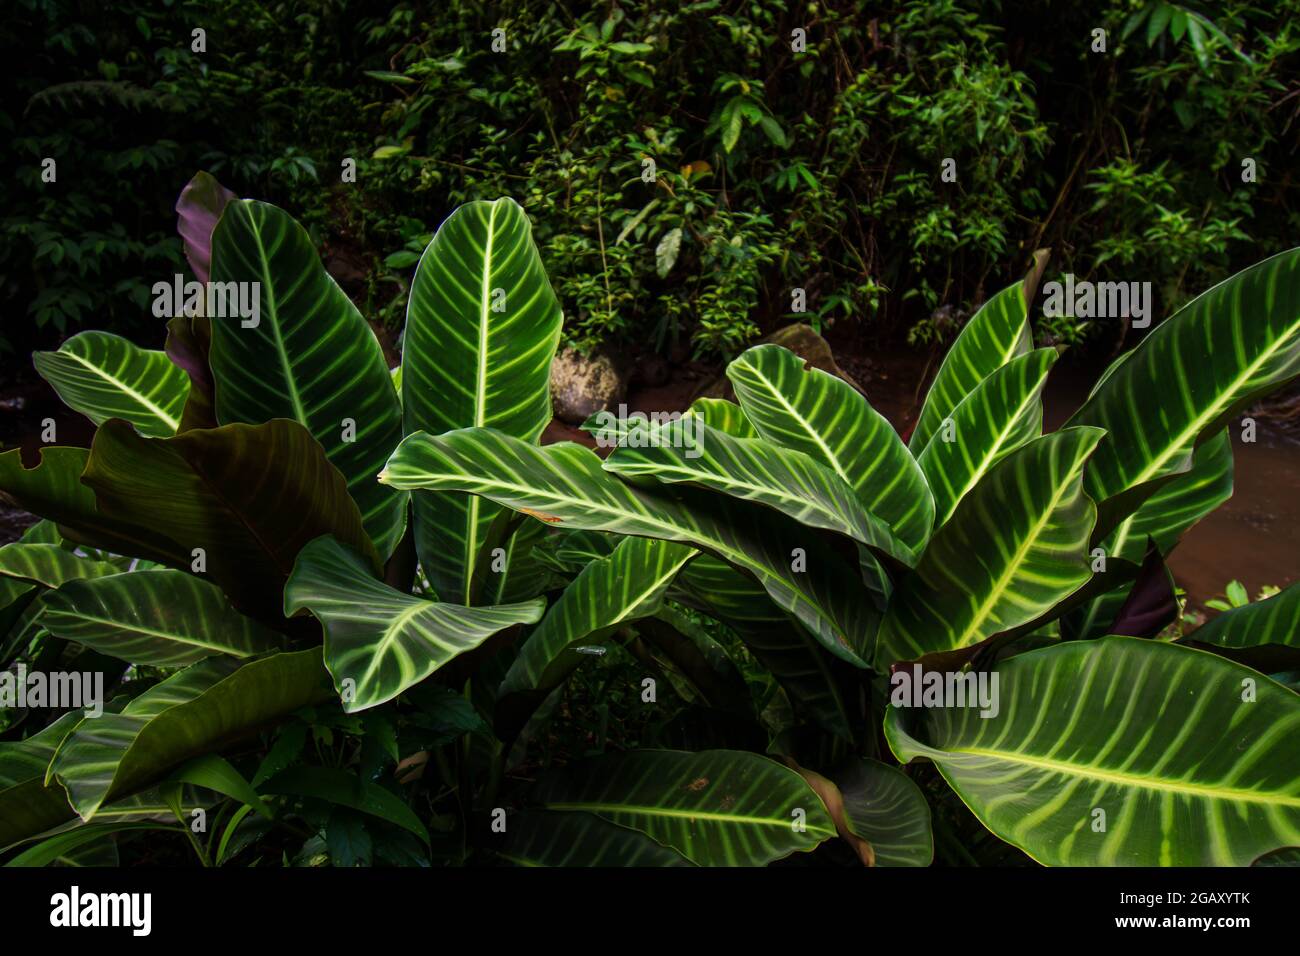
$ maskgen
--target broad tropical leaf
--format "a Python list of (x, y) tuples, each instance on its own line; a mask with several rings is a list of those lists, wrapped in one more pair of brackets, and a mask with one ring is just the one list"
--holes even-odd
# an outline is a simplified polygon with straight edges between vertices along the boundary
[(785, 691), (797, 713), (811, 718), (831, 733), (845, 740), (854, 740), (858, 722), (851, 715), (849, 702), (852, 680), (859, 672), (840, 660), (826, 654), (818, 643), (774, 604), (760, 585), (728, 564), (706, 554), (689, 563), (676, 578), (671, 597), (710, 614), (732, 628), (756, 660), (769, 671)]
[(385, 820), (411, 832), (427, 843), (429, 839), (428, 831), (415, 812), (398, 796), (376, 783), (361, 779), (341, 768), (312, 766), (297, 766), (282, 771), (260, 786), (261, 792), (269, 794), (284, 794), (323, 801), (328, 805), (344, 806)]
[(1027, 319), (1027, 306), (1024, 298), (1023, 283), (1017, 282), (988, 300), (967, 323), (947, 353), (927, 394), (926, 400), (909, 443), (909, 448), (919, 459), (944, 422), (982, 381), (1017, 356), (1025, 354), (1032, 348), (1032, 339)]
[(1088, 543), (1097, 511), (1082, 490), (1082, 469), (1087, 458), (1103, 435), (1099, 429), (1074, 427), (1036, 439), (1004, 457), (962, 501), (951, 519), (936, 533), (916, 569), (900, 583), (882, 626), (876, 660), (877, 670), (885, 671), (892, 662), (970, 646), (992, 635), (1031, 621), (1082, 586), (1089, 578)]
[(909, 566), (915, 564), (917, 554), (895, 536), (887, 524), (864, 510), (852, 488), (835, 472), (804, 454), (760, 439), (736, 438), (722, 431), (679, 421), (647, 430), (644, 442), (619, 447), (605, 460), (604, 469), (627, 478), (647, 478), (670, 483), (688, 483), (772, 507), (803, 524), (836, 531), (883, 552)]
[[(421, 258), (411, 288), (402, 358), (402, 409), (406, 434), (422, 430), (436, 434), (463, 427), (490, 427), (528, 442), (535, 442), (551, 417), (549, 384), (551, 362), (559, 340), (562, 314), (541, 262), (526, 213), (511, 199), (465, 203), (444, 222)], [(416, 542), (421, 564), (438, 594), (445, 600), (467, 603), (481, 546), (498, 508), (478, 497), (425, 491), (413, 496)]]
[(1300, 755), (1293, 744), (1300, 729), (1300, 696), (1254, 671), (1209, 653), (1155, 641), (1114, 636), (1095, 641), (1076, 641), (1012, 657), (996, 666), (998, 715), (985, 718), (973, 707), (923, 708), (908, 714), (891, 706), (886, 723), (887, 739), (900, 761), (928, 756), (985, 826), (1045, 865), (1215, 866), (1246, 865), (1264, 853), (1300, 841)]
[(1041, 392), (1057, 354), (1053, 349), (1040, 349), (1012, 359), (975, 386), (947, 417), (951, 422), (951, 442), (943, 425), (917, 460), (935, 496), (935, 527), (941, 527), (949, 519), (959, 503), (979, 482), (998, 459), (1041, 434), (1042, 416)]
[(528, 691), (550, 692), (582, 660), (572, 648), (578, 643), (597, 643), (626, 623), (656, 612), (666, 591), (682, 567), (698, 553), (685, 545), (648, 538), (626, 538), (606, 557), (591, 562), (566, 589), (527, 638), (501, 684), (499, 695)]
[(681, 867), (692, 865), (682, 855), (636, 830), (613, 824), (593, 814), (577, 812), (552, 812), (537, 810), (522, 810), (508, 815), (504, 834), (493, 837), (489, 846), (495, 854), (519, 866), (540, 867)]
[(178, 672), (129, 702), (121, 712), (83, 719), (65, 739), (51, 763), (46, 780), (55, 779), (67, 790), (69, 803), (83, 819), (91, 819), (103, 804), (152, 784), (177, 765), (256, 731), (304, 706), (328, 699), (330, 692), (318, 647), (304, 651), (277, 654), (244, 663), (228, 657), (212, 657)]
[(65, 341), (56, 352), (34, 352), (33, 361), (37, 370), (69, 407), (81, 413), (97, 425), (112, 417), (130, 421), (144, 436), (169, 437), (177, 431), (190, 386), (184, 372), (172, 364), (164, 352), (142, 349), (120, 336), (98, 331), (85, 331)]
[(870, 842), (876, 866), (928, 866), (932, 862), (934, 850), (930, 808), (920, 788), (902, 770), (876, 760), (855, 758), (831, 776), (840, 791), (849, 826), (853, 833)]
[(172, 439), (146, 439), (116, 419), (106, 423), (97, 431), (83, 481), (97, 497), (99, 511), (132, 526), (159, 528), (167, 537), (167, 546), (158, 553), (141, 549), (133, 552), (187, 570), (193, 567), (195, 548), (202, 549), (207, 572), (240, 609), (279, 619), (280, 591), (299, 551), (307, 542), (323, 534), (334, 534), (378, 565), (357, 510), (340, 475), (305, 428), (290, 420), (277, 419), (261, 425), (238, 424), (186, 432)]
[(804, 453), (831, 469), (852, 488), (867, 511), (890, 526), (899, 540), (919, 553), (930, 533), (934, 516), (934, 499), (916, 462), (889, 422), (872, 408), (863, 396), (845, 381), (818, 369), (806, 368), (802, 358), (777, 345), (760, 345), (746, 351), (728, 366), (727, 375), (734, 387), (746, 417), (765, 440)]
[(57, 544), (31, 544), (16, 542), (0, 547), (0, 580), (6, 577), (39, 584), (46, 588), (56, 588), (68, 581), (117, 574), (121, 569), (113, 564), (81, 556)]
[(1147, 335), (1142, 343), (1114, 367), (1068, 424), (1100, 426), (1109, 433), (1087, 468), (1085, 490), (1100, 505), (1129, 491), (1139, 494), (1153, 482), (1191, 468), (1193, 447), (1213, 436), (1246, 406), (1300, 374), (1300, 249), (1293, 249), (1260, 262), (1206, 291)]
[[(1123, 520), (1100, 544), (1108, 562), (1118, 559), (1140, 563), (1149, 537), (1162, 554), (1168, 555), (1184, 533), (1229, 498), (1233, 490), (1233, 458), (1229, 432), (1225, 429), (1218, 435), (1204, 442), (1194, 451), (1192, 469), (1173, 478), (1140, 506), (1136, 512)], [(1131, 589), (1125, 586), (1110, 591), (1087, 603), (1068, 616), (1067, 629), (1075, 636), (1089, 638), (1105, 635)]]
[(807, 851), (836, 834), (834, 826), (819, 797), (796, 772), (766, 757), (746, 752), (717, 750), (692, 753), (663, 750), (647, 750), (596, 757), (547, 774), (532, 791), (532, 798), (546, 810), (591, 813), (611, 823), (640, 832), (702, 866), (760, 866), (798, 851)]
[(44, 597), (40, 624), (56, 637), (76, 642), (127, 662), (162, 667), (181, 667), (218, 654), (245, 659), (280, 648), (280, 636), (234, 610), (218, 587), (191, 574), (171, 569), (153, 569), (69, 582)]
[[(478, 494), (553, 524), (678, 541), (709, 551), (755, 576), (779, 606), (791, 612), (832, 652), (860, 666), (879, 620), (871, 603), (853, 599), (860, 587), (850, 569), (816, 539), (780, 515), (757, 516), (750, 505), (725, 498), (693, 499), (633, 488), (601, 469), (601, 460), (589, 449), (569, 442), (540, 447), (485, 429), (465, 429), (436, 437), (420, 433), (404, 439), (380, 479), (401, 488), (462, 491)], [(802, 549), (810, 573), (792, 570), (798, 549)]]
[(38, 466), (28, 469), (23, 466), (20, 448), (0, 454), (0, 498), (20, 508), (56, 523), (61, 534), (74, 542), (124, 555), (150, 556), (164, 561), (167, 554), (181, 560), (174, 543), (157, 528), (153, 520), (140, 524), (99, 513), (93, 490), (80, 481), (87, 464), (89, 453), (85, 448), (52, 446), (40, 448)]
[(66, 821), (72, 814), (65, 796), (58, 787), (48, 788), (44, 785), (46, 770), (58, 747), (83, 718), (80, 710), (67, 713), (37, 733), (23, 740), (0, 742), (0, 849), (50, 829)]
[(1229, 648), (1245, 648), (1268, 644), (1280, 644), (1300, 649), (1300, 582), (1262, 601), (1252, 603), (1221, 613), (1204, 625), (1184, 637), (1190, 641)]
[(760, 437), (758, 432), (746, 417), (744, 411), (738, 404), (726, 400), (703, 397), (695, 400), (687, 410), (686, 415), (700, 416), (709, 427), (721, 431), (738, 438), (756, 438)]
[(307, 608), (321, 621), (325, 631), (325, 662), (342, 697), (345, 711), (353, 712), (380, 705), (421, 681), (455, 657), (473, 649), (494, 634), (512, 625), (537, 622), (546, 606), (543, 599), (505, 606), (472, 608), (457, 604), (433, 602), (394, 590), (375, 578), (367, 563), (331, 537), (323, 537), (304, 547), (285, 588), (284, 609), (286, 616)]
[(405, 525), (405, 497), (373, 480), (401, 436), (401, 411), (378, 340), (358, 311), (324, 268), (306, 231), (285, 212), (265, 203), (238, 199), (227, 204), (213, 235), (212, 283), (260, 283), (258, 322), (247, 328), (240, 317), (210, 317), (212, 338), (209, 360), (215, 383), (215, 411), (220, 424), (244, 423), (253, 425), (284, 417), (303, 425), (325, 451), (326, 457), (343, 475), (381, 560), (393, 552)]

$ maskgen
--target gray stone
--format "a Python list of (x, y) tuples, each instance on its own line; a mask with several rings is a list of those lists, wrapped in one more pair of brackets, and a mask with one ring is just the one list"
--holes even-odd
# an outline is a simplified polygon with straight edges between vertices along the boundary
[(552, 365), (551, 388), (554, 416), (569, 424), (579, 425), (596, 412), (614, 408), (626, 399), (627, 389), (626, 376), (611, 357), (602, 353), (583, 354), (571, 348), (565, 348), (558, 353)]

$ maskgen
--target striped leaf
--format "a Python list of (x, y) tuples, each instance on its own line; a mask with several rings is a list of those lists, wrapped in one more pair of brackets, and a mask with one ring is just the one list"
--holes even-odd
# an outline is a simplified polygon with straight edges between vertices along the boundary
[(91, 819), (104, 804), (153, 784), (175, 766), (260, 730), (300, 708), (329, 698), (329, 690), (318, 647), (304, 651), (278, 654), (245, 663), (229, 657), (211, 657), (178, 672), (129, 702), (121, 712), (83, 719), (67, 737), (52, 760), (46, 780), (55, 779), (66, 789), (71, 805), (84, 820)]
[(1227, 648), (1245, 648), (1276, 643), (1300, 649), (1300, 582), (1262, 601), (1248, 604), (1219, 614), (1206, 624), (1185, 636), (1185, 640)]
[(821, 800), (798, 773), (766, 757), (740, 751), (711, 750), (694, 753), (664, 750), (644, 750), (592, 758), (545, 775), (530, 796), (545, 810), (593, 814), (611, 823), (640, 832), (700, 866), (760, 866), (798, 851), (807, 852), (837, 833)]
[(486, 577), (481, 596), (483, 604), (496, 605), (528, 600), (564, 584), (564, 579), (547, 564), (538, 553), (538, 547), (548, 537), (545, 523), (534, 521), (521, 521), (501, 546), (502, 568), (498, 571), (492, 563), (486, 565)]
[(376, 483), (375, 477), (401, 436), (401, 411), (378, 340), (353, 304), (324, 269), (307, 232), (285, 212), (273, 206), (250, 200), (229, 201), (212, 236), (212, 283), (260, 283), (258, 324), (246, 329), (240, 317), (211, 317), (212, 342), (209, 359), (215, 383), (215, 413), (220, 424), (258, 424), (282, 417), (300, 423), (320, 444), (330, 462), (342, 473), (381, 560), (391, 554), (405, 527), (405, 497)]
[(876, 659), (877, 670), (885, 671), (892, 662), (975, 645), (987, 637), (1033, 620), (1083, 585), (1089, 578), (1088, 543), (1097, 512), (1082, 490), (1082, 469), (1103, 434), (1096, 428), (1073, 428), (1035, 439), (1003, 458), (961, 503), (948, 523), (935, 535), (915, 571), (905, 578), (894, 595), (882, 627)]
[(1147, 335), (1143, 342), (1115, 367), (1068, 424), (1102, 426), (1108, 433), (1087, 469), (1085, 490), (1106, 511), (1106, 502), (1128, 492), (1137, 495), (1154, 489), (1153, 482), (1190, 469), (1194, 446), (1214, 436), (1241, 410), (1300, 374), (1300, 247), (1274, 256), (1238, 273), (1201, 295)]
[(884, 867), (909, 866), (928, 866), (932, 862), (934, 850), (930, 808), (922, 791), (906, 774), (897, 768), (879, 761), (864, 758), (851, 761), (831, 776), (840, 791), (849, 828), (856, 835), (870, 844), (874, 854), (874, 865)]
[(849, 711), (853, 680), (859, 671), (831, 656), (802, 628), (774, 605), (760, 585), (728, 564), (704, 554), (688, 564), (676, 578), (671, 598), (710, 614), (734, 630), (746, 648), (786, 692), (797, 714), (809, 717), (830, 733), (845, 740), (854, 740), (858, 722)]
[(431, 602), (396, 590), (375, 579), (366, 562), (331, 537), (322, 537), (303, 548), (285, 588), (284, 609), (286, 616), (308, 609), (320, 620), (325, 632), (325, 662), (343, 699), (344, 711), (355, 712), (386, 702), (426, 678), (454, 658), (481, 645), (490, 636), (512, 625), (537, 622), (545, 607), (544, 599), (495, 607), (471, 608), (459, 604)]
[(519, 866), (536, 867), (681, 867), (692, 865), (683, 856), (640, 832), (610, 823), (593, 814), (577, 812), (552, 812), (537, 810), (523, 810), (508, 814), (504, 834), (492, 837), (489, 846), (493, 853)]
[(1041, 392), (1057, 355), (1053, 349), (1040, 349), (1012, 359), (975, 386), (949, 414), (952, 441), (945, 440), (949, 433), (942, 427), (917, 460), (935, 497), (935, 525), (940, 528), (949, 519), (959, 503), (979, 482), (998, 459), (1041, 434), (1042, 418)]
[(544, 695), (559, 684), (582, 660), (574, 645), (598, 643), (625, 624), (653, 613), (660, 607), (665, 592), (681, 568), (697, 554), (693, 549), (681, 544), (646, 538), (625, 538), (611, 554), (588, 564), (546, 613), (540, 624), (529, 634), (501, 684), (499, 696), (533, 690)]
[(885, 522), (904, 544), (918, 553), (930, 534), (934, 515), (934, 499), (915, 460), (887, 420), (873, 409), (862, 395), (845, 381), (818, 369), (806, 368), (802, 358), (777, 345), (760, 345), (746, 351), (728, 366), (727, 372), (746, 416), (761, 436), (770, 442), (806, 454), (832, 470), (854, 490), (866, 511)]
[[(750, 505), (724, 498), (669, 497), (665, 494), (633, 488), (601, 469), (601, 460), (589, 449), (569, 442), (540, 447), (485, 429), (464, 429), (436, 437), (421, 433), (407, 437), (390, 460), (380, 479), (405, 489), (452, 490), (479, 494), (550, 523), (577, 529), (607, 531), (676, 541), (708, 551), (755, 576), (778, 605), (794, 614), (822, 643), (839, 656), (860, 666), (878, 622), (874, 606), (854, 598), (860, 589), (851, 570), (814, 537), (780, 515), (757, 515)], [(795, 549), (802, 549), (808, 571), (793, 571)]]
[(172, 364), (164, 352), (142, 349), (120, 336), (98, 331), (85, 331), (65, 341), (56, 352), (33, 352), (33, 362), (37, 370), (70, 408), (81, 413), (97, 425), (112, 417), (130, 421), (144, 436), (169, 437), (177, 432), (189, 389), (189, 382), (184, 372)]
[(887, 524), (864, 510), (851, 487), (838, 474), (805, 454), (758, 439), (737, 438), (708, 426), (678, 421), (645, 431), (643, 448), (632, 444), (617, 448), (605, 461), (604, 469), (627, 478), (648, 478), (670, 483), (688, 483), (774, 508), (805, 525), (836, 531), (910, 565), (916, 564), (916, 553), (895, 536)]
[(927, 756), (986, 827), (1043, 864), (1054, 865), (1209, 866), (1246, 865), (1267, 851), (1300, 842), (1300, 753), (1293, 744), (1300, 729), (1300, 696), (1254, 671), (1211, 654), (1157, 641), (1112, 636), (1096, 641), (1076, 641), (1012, 657), (996, 666), (998, 715), (982, 719), (974, 707), (925, 708), (906, 712), (891, 706), (886, 719), (886, 738), (901, 761)]
[(188, 573), (169, 569), (156, 569), (70, 582), (44, 597), (40, 622), (51, 634), (131, 663), (165, 667), (182, 667), (217, 654), (245, 658), (276, 650), (280, 644), (280, 636), (235, 611), (217, 586)]
[(694, 415), (702, 418), (707, 426), (738, 438), (756, 438), (760, 437), (758, 432), (746, 417), (742, 408), (736, 403), (721, 399), (703, 397), (695, 400), (687, 410), (686, 415)]
[[(1100, 544), (1108, 560), (1120, 559), (1137, 563), (1142, 561), (1149, 536), (1163, 556), (1168, 555), (1185, 532), (1231, 497), (1233, 489), (1233, 457), (1229, 434), (1226, 429), (1195, 449), (1191, 470), (1173, 478), (1140, 506), (1137, 511), (1121, 522)], [(1104, 636), (1132, 587), (1124, 586), (1107, 592), (1072, 612), (1066, 619), (1068, 631), (1075, 636), (1087, 638)]]
[(340, 475), (305, 428), (291, 420), (277, 419), (261, 425), (233, 425), (189, 431), (170, 439), (145, 439), (120, 420), (107, 422), (97, 431), (83, 481), (95, 494), (100, 512), (134, 526), (157, 527), (167, 536), (167, 547), (156, 553), (141, 549), (133, 552), (189, 571), (196, 547), (203, 549), (207, 573), (242, 611), (279, 620), (281, 590), (299, 550), (310, 540), (332, 532), (377, 564), (357, 510)]
[(56, 588), (69, 581), (117, 574), (121, 569), (114, 564), (83, 557), (57, 544), (29, 544), (16, 542), (0, 547), (0, 581), (5, 577), (39, 584), (46, 588)]
[[(561, 313), (532, 238), (527, 214), (511, 199), (473, 202), (461, 206), (443, 223), (420, 260), (410, 291), (402, 361), (402, 407), (406, 434), (422, 430), (435, 434), (465, 427), (489, 427), (528, 442), (536, 442), (551, 416), (549, 373), (561, 330)], [(420, 491), (414, 497), (415, 538), (420, 561), (436, 592), (445, 599), (468, 604), (481, 545), (499, 508), (476, 496)]]
[(944, 422), (982, 381), (1017, 356), (1027, 353), (1033, 347), (1022, 283), (1018, 282), (988, 300), (967, 323), (947, 353), (931, 386), (908, 446), (919, 459)]

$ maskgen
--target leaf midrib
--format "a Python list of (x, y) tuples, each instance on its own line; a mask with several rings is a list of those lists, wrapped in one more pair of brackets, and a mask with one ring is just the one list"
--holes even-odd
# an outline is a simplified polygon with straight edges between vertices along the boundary
[(1137, 774), (1103, 770), (1070, 762), (1028, 756), (1014, 752), (998, 751), (972, 747), (968, 748), (952, 748), (947, 752), (1007, 761), (1067, 775), (1078, 776), (1123, 786), (1180, 793), (1235, 802), (1260, 803), (1300, 808), (1300, 796), (1289, 797), (1233, 788), (1191, 785)]

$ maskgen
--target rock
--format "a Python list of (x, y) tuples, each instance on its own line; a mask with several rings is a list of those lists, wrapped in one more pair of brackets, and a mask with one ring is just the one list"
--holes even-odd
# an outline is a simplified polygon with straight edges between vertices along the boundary
[[(807, 365), (824, 371), (843, 379), (859, 391), (863, 391), (857, 381), (836, 362), (829, 344), (807, 324), (796, 324), (779, 328), (756, 344), (775, 344), (787, 348), (804, 360)], [(697, 397), (724, 398), (734, 400), (734, 392), (724, 373), (697, 393)]]
[(551, 392), (555, 416), (568, 424), (579, 425), (596, 412), (613, 408), (626, 399), (627, 383), (625, 375), (612, 358), (602, 352), (585, 355), (571, 348), (565, 348), (558, 353), (552, 365), (551, 380)]

